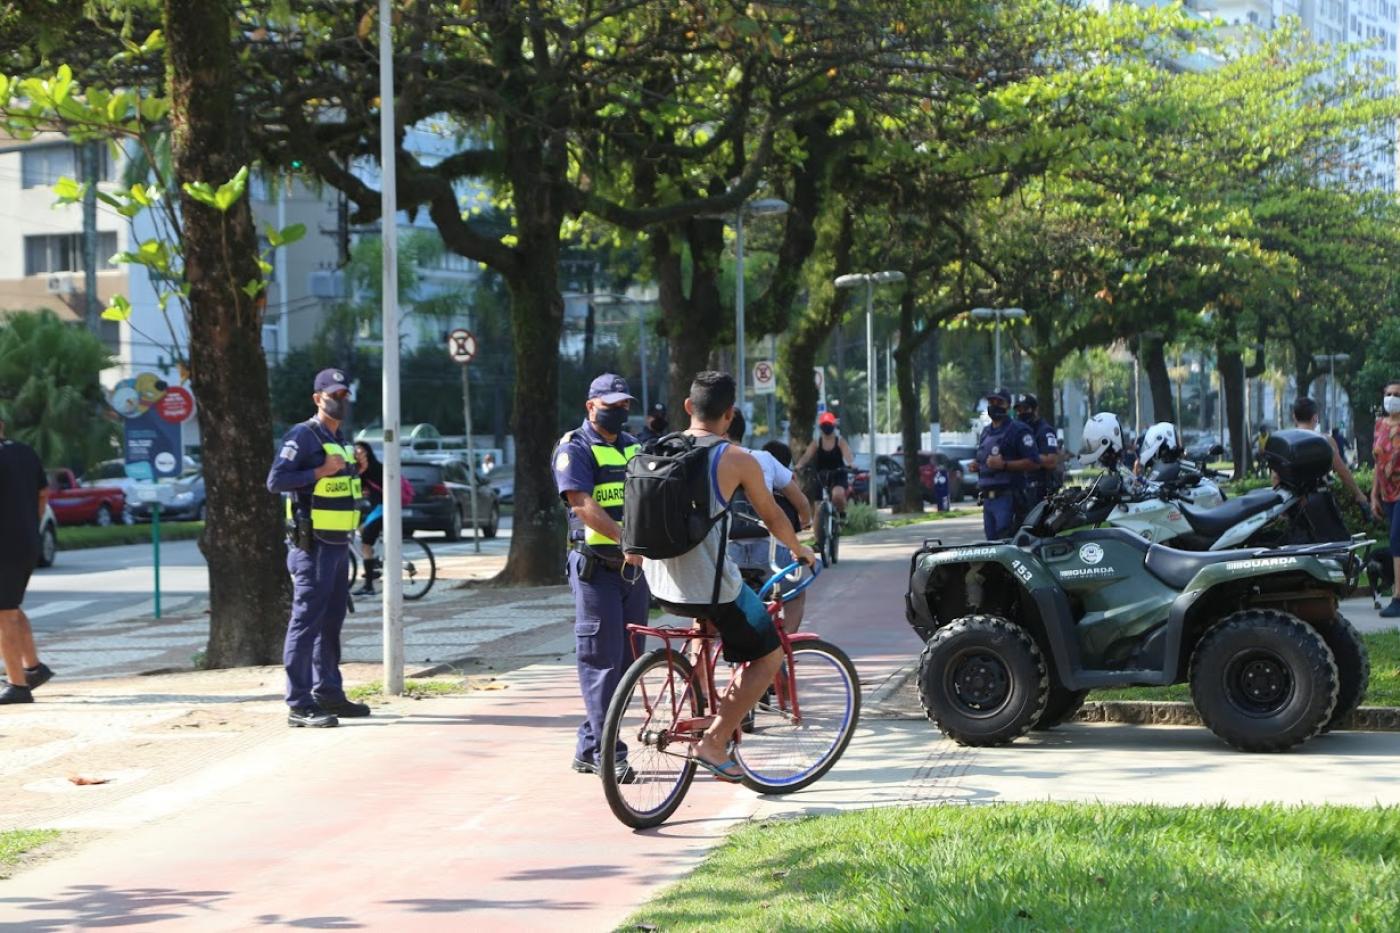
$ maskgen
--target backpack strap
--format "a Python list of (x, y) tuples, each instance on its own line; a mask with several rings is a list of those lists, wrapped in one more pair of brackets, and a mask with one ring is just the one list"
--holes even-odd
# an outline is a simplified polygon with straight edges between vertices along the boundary
[[(720, 544), (716, 562), (716, 570), (710, 605), (710, 611), (712, 615), (717, 612), (724, 570), (724, 563), (727, 553), (727, 543), (729, 535), (730, 513), (727, 508), (721, 519), (721, 525)], [(745, 585), (741, 581), (741, 586)]]

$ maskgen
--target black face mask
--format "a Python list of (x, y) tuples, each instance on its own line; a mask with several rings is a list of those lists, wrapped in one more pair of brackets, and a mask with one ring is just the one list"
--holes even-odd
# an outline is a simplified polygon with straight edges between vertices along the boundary
[(832, 435), (835, 431), (835, 426), (830, 424), (820, 425), (820, 431), (826, 435)]
[(1037, 421), (1037, 414), (1033, 411), (1028, 411), (1026, 412), (1018, 413), (1018, 419), (1024, 423), (1031, 425)]
[(349, 415), (352, 406), (348, 397), (339, 398), (331, 396), (323, 396), (321, 402), (321, 410), (329, 417), (337, 421), (346, 421)]
[(655, 417), (651, 419), (650, 426), (652, 431), (659, 434), (665, 432), (668, 425), (668, 421), (665, 418)]
[(1007, 418), (1008, 410), (1005, 406), (999, 406), (989, 405), (987, 408), (987, 415), (994, 421), (1001, 421)]
[(594, 413), (593, 421), (596, 427), (608, 434), (615, 435), (620, 433), (626, 425), (629, 414), (628, 410), (624, 408), (597, 408)]

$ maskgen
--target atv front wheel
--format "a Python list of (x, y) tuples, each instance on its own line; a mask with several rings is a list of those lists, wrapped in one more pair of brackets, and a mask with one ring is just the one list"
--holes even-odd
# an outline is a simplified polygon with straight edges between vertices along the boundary
[(1348, 620), (1338, 614), (1331, 625), (1321, 627), (1320, 632), (1334, 656), (1339, 675), (1339, 689), (1337, 703), (1322, 732), (1326, 733), (1340, 725), (1358, 708), (1368, 689), (1371, 667), (1367, 648), (1360, 634)]
[(1072, 691), (1058, 684), (1050, 685), (1044, 711), (1036, 722), (1033, 728), (1037, 731), (1047, 731), (1073, 719), (1084, 703), (1089, 691)]
[(1044, 712), (1048, 690), (1047, 665), (1031, 636), (1022, 628), (996, 616), (971, 616), (958, 619), (938, 631), (927, 643), (919, 664), (919, 697), (927, 715), (945, 735), (962, 746), (995, 746), (1007, 744), (1026, 733)]
[(1319, 632), (1292, 614), (1271, 610), (1247, 610), (1229, 615), (1203, 635), (1191, 657), (1190, 678), (1193, 701), (1204, 723), (1220, 738), (1240, 751), (1279, 752), (1309, 740), (1326, 725), (1337, 703), (1339, 676), (1333, 653)]

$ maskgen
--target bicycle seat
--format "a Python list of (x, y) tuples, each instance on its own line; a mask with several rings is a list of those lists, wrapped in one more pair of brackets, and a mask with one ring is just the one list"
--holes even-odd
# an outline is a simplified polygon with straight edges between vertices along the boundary
[(1233, 499), (1218, 507), (1203, 509), (1181, 504), (1179, 510), (1193, 530), (1214, 540), (1233, 527), (1249, 518), (1267, 511), (1284, 500), (1277, 491), (1270, 489), (1255, 491)]
[(1152, 545), (1148, 550), (1144, 567), (1166, 585), (1178, 590), (1185, 589), (1200, 570), (1212, 565), (1232, 561), (1254, 559), (1267, 550), (1256, 548), (1201, 552), (1177, 550), (1163, 545)]

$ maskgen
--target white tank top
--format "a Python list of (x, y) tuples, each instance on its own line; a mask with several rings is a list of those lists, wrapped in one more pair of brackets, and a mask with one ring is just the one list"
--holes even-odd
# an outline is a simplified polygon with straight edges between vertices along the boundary
[[(715, 523), (703, 541), (681, 556), (662, 560), (644, 560), (643, 569), (652, 595), (667, 602), (679, 604), (709, 604), (714, 593), (717, 562), (726, 524), (721, 520)], [(709, 461), (710, 485), (709, 515), (713, 518), (720, 516), (730, 507), (719, 492), (717, 472), (719, 459), (730, 444), (723, 442), (711, 448)], [(742, 580), (739, 570), (726, 549), (718, 602), (727, 603), (737, 600)]]

